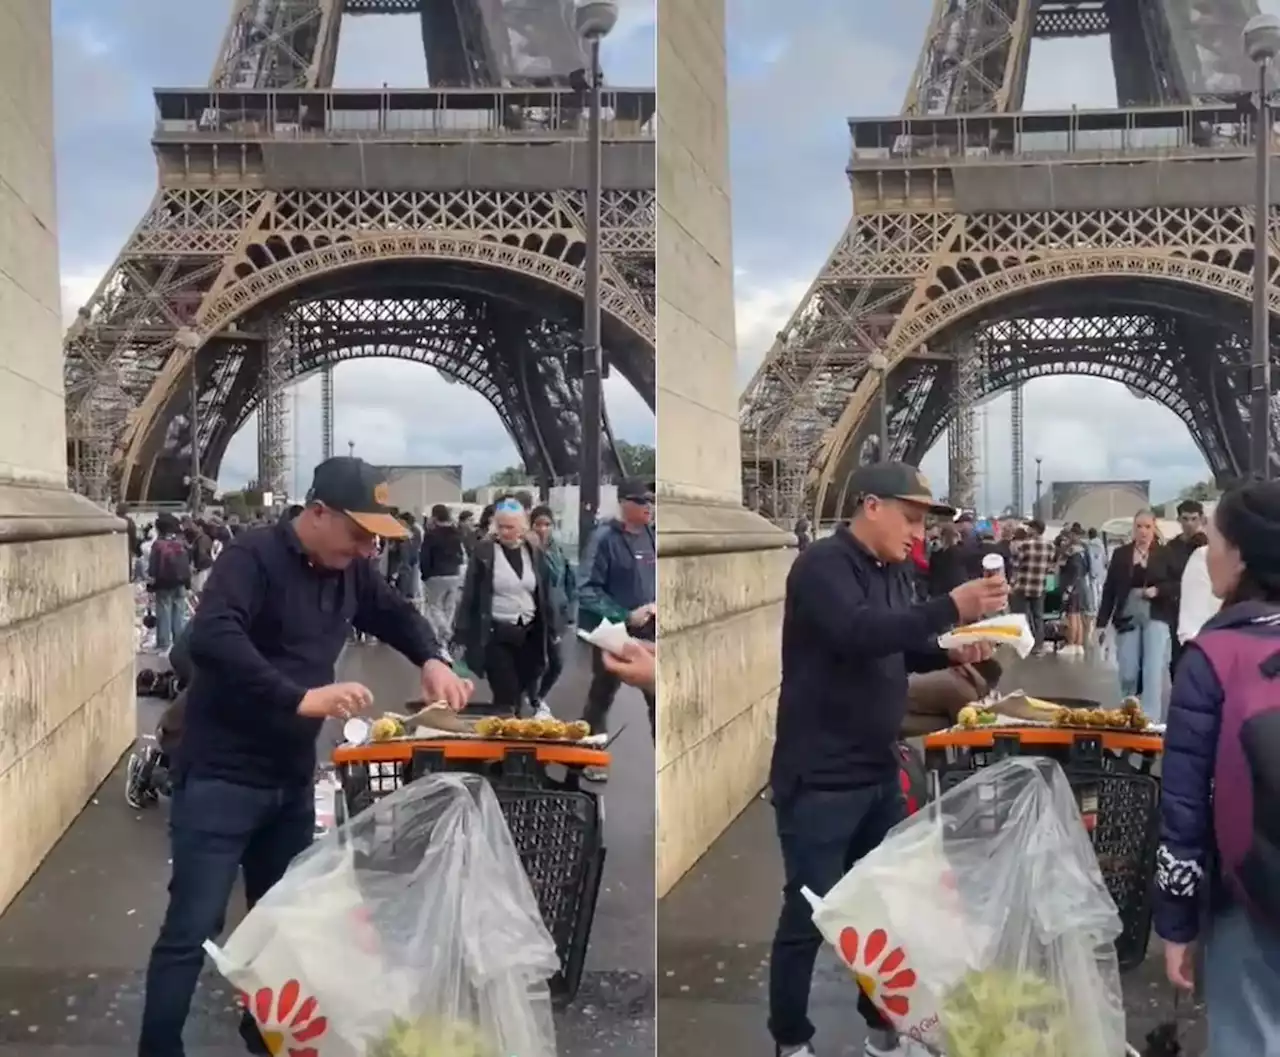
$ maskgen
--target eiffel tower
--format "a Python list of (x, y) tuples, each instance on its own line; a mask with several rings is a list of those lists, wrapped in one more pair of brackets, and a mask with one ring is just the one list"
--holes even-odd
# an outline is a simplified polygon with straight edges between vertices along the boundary
[[(186, 499), (193, 470), (214, 480), (230, 438), (258, 410), (259, 487), (283, 495), (286, 479), (286, 385), (344, 360), (380, 356), (417, 361), (481, 392), (496, 409), (530, 472), (545, 482), (575, 476), (579, 448), (587, 176), (585, 48), (574, 32), (573, 0), (235, 0), (219, 55), (206, 88), (156, 91), (158, 189), (151, 206), (65, 338), (70, 484), (96, 501), (172, 502)], [(606, 361), (654, 405), (654, 91), (606, 89), (603, 96), (602, 341)], [(420, 89), (334, 90), (339, 31), (347, 15), (417, 15), (430, 84)], [(618, 464), (606, 424), (602, 441), (606, 467)]]
[[(744, 492), (749, 506), (788, 527), (797, 517), (844, 517), (853, 501), (846, 488), (851, 468), (880, 453), (917, 463), (950, 424), (950, 498), (961, 506), (975, 503), (974, 402), (1035, 377), (1078, 373), (1112, 379), (1170, 408), (1185, 422), (1218, 480), (1238, 478), (1247, 472), (1254, 131), (1250, 90), (1258, 78), (1241, 45), (1241, 29), (1257, 11), (1256, 0), (938, 0), (900, 116), (850, 121), (853, 219), (741, 398)], [(1110, 111), (1021, 112), (1033, 38), (1109, 36), (1120, 107)], [(1273, 259), (1270, 304), (1280, 311)], [(1161, 441), (1134, 436), (1135, 450)], [(1280, 215), (1269, 218), (1274, 248)]]

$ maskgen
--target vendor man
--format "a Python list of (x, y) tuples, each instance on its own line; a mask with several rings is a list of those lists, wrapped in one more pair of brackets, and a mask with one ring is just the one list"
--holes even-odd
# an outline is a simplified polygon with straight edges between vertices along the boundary
[[(955, 510), (933, 500), (929, 483), (916, 468), (902, 463), (880, 463), (856, 469), (849, 490), (858, 497), (854, 518), (828, 538), (816, 540), (796, 558), (788, 577), (782, 631), (782, 674), (770, 782), (785, 872), (783, 905), (771, 952), (769, 1025), (779, 1057), (812, 1057), (815, 1028), (807, 1017), (811, 980), (821, 941), (802, 887), (823, 896), (905, 816), (896, 749), (907, 706), (908, 673), (990, 659), (991, 647), (974, 645), (947, 654), (938, 647), (936, 637), (958, 623), (973, 621), (1004, 609), (1008, 589), (1003, 577), (967, 581), (945, 595), (914, 603), (907, 562), (916, 541), (924, 538), (927, 514), (954, 518)], [(903, 1055), (894, 1029), (861, 992), (857, 1006), (868, 1026), (866, 1057)]]
[[(405, 538), (408, 530), (391, 512), (385, 479), (375, 468), (355, 457), (337, 457), (317, 466), (307, 506), (294, 518), (242, 533), (226, 546), (212, 570), (191, 628), (189, 648), (195, 671), (189, 688), (182, 741), (175, 754), (170, 828), (172, 863), (169, 906), (148, 967), (138, 1057), (184, 1057), (182, 1034), (204, 959), (202, 943), (221, 932), (233, 887), (242, 869), (247, 904), (252, 907), (283, 875), (290, 862), (310, 844), (314, 829), (314, 781), (317, 764), (316, 741), (325, 718), (345, 719), (372, 706), (371, 691), (357, 683), (335, 683), (335, 667), (352, 625), (398, 650), (421, 670), (423, 699), (461, 709), (471, 695), (472, 685), (454, 675), (427, 620), (379, 575), (372, 561), (378, 538)], [(247, 1012), (240, 1031), (252, 1053), (270, 1054)]]

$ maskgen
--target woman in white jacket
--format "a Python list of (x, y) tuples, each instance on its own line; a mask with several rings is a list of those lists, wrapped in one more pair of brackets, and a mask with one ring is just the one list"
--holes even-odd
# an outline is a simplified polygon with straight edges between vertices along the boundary
[(1185, 644), (1195, 638), (1206, 622), (1218, 613), (1222, 601), (1214, 596), (1207, 567), (1207, 547), (1202, 546), (1193, 551), (1186, 564), (1182, 578), (1177, 632), (1179, 643)]

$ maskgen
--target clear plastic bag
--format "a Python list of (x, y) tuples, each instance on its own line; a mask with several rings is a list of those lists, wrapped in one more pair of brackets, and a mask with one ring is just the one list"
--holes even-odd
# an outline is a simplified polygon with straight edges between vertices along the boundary
[(1026, 757), (1007, 759), (983, 769), (898, 826), (875, 851), (859, 862), (822, 900), (808, 892), (817, 926), (853, 973), (856, 982), (899, 1031), (945, 1057), (1118, 1057), (1126, 1052), (1122, 998), (1114, 943), (1122, 930), (1118, 911), (1108, 892), (1066, 776), (1054, 761)]
[(240, 990), (274, 1054), (298, 1057), (556, 1057), (548, 982), (560, 964), (493, 790), (482, 777), (464, 774), (428, 775), (391, 794), (312, 845), (244, 919), (222, 947), (204, 945), (221, 973)]

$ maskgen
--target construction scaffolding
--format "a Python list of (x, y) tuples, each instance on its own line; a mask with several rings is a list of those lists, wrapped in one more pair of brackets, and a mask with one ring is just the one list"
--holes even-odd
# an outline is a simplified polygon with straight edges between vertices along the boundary
[(333, 456), (334, 425), (334, 391), (333, 366), (326, 366), (321, 373), (322, 459), (327, 460)]
[(290, 479), (289, 452), (289, 418), (286, 399), (288, 383), (294, 372), (297, 343), (296, 328), (287, 317), (273, 317), (268, 324), (267, 337), (263, 345), (263, 356), (258, 414), (258, 487), (263, 492), (269, 492), (278, 497), (287, 494)]
[(1012, 464), (1011, 496), (1010, 505), (1013, 513), (1019, 517), (1026, 516), (1024, 490), (1025, 460), (1024, 415), (1024, 386), (1020, 383), (1013, 386), (1011, 393), (1011, 442)]
[(971, 337), (962, 337), (953, 344), (953, 383), (951, 395), (951, 412), (948, 429), (949, 501), (961, 509), (973, 510), (976, 502), (977, 459), (975, 406), (981, 390), (983, 361)]

